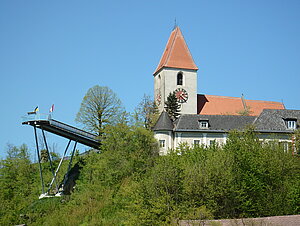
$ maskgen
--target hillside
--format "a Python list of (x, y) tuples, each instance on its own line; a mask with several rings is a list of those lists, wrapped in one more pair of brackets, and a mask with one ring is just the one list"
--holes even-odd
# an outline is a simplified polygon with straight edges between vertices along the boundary
[[(76, 156), (74, 163), (80, 165), (80, 173), (73, 191), (70, 195), (52, 198), (38, 199), (40, 192), (40, 183), (37, 165), (30, 162), (26, 146), (9, 148), (7, 158), (1, 161), (0, 176), (0, 190), (1, 206), (0, 213), (1, 225), (25, 224), (30, 225), (155, 225), (170, 224), (178, 219), (215, 219), (270, 216), (294, 214), (300, 214), (300, 162), (298, 157), (284, 151), (280, 144), (276, 141), (262, 145), (256, 138), (254, 133), (250, 130), (242, 132), (232, 132), (229, 136), (227, 143), (223, 146), (212, 145), (208, 147), (202, 146), (190, 147), (183, 145), (166, 156), (158, 156), (158, 147), (151, 131), (142, 128), (119, 124), (120, 125), (108, 127), (100, 153), (92, 153), (83, 157)], [(43, 168), (47, 169), (47, 163), (43, 163)]]

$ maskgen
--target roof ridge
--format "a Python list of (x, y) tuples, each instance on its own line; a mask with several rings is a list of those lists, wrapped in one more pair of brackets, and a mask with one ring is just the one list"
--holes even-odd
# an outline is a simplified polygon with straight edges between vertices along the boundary
[(276, 101), (272, 101), (260, 100), (246, 99), (244, 100), (247, 101), (251, 101), (262, 102), (275, 103), (280, 103), (282, 102)]
[(176, 130), (178, 125), (179, 125), (179, 124), (181, 120), (182, 116), (186, 115), (185, 114), (181, 114), (178, 119), (178, 121), (175, 125), (174, 123), (174, 127), (173, 130)]
[(212, 97), (216, 97), (227, 98), (236, 99), (240, 99), (240, 97), (234, 97), (228, 96), (214, 95), (202, 94), (198, 94), (201, 95)]

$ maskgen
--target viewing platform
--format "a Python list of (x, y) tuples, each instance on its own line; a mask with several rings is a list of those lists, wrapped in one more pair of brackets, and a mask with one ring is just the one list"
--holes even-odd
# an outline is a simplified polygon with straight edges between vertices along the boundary
[(33, 114), (29, 114), (25, 116), (22, 117), (22, 124), (25, 125), (29, 125), (46, 131), (66, 138), (77, 142), (88, 146), (92, 148), (99, 149), (100, 145), (100, 141), (98, 140), (96, 135), (77, 128), (61, 122), (56, 120), (52, 119), (51, 114), (44, 114), (37, 112), (39, 113)]

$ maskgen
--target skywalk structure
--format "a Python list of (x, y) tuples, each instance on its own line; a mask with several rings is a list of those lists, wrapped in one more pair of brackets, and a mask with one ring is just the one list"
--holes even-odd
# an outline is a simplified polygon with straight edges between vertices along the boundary
[[(95, 135), (85, 131), (58, 121), (51, 118), (51, 115), (37, 113), (23, 117), (22, 125), (31, 125), (34, 129), (34, 133), (39, 166), (41, 182), (42, 189), (42, 193), (39, 198), (54, 196), (53, 195), (59, 196), (64, 194), (64, 188), (68, 178), (71, 168), (73, 159), (77, 144), (78, 143), (85, 145), (94, 149), (99, 149), (100, 145), (100, 142)], [(56, 171), (54, 169), (46, 138), (44, 130), (45, 131), (52, 133), (70, 140), (69, 141), (62, 156)], [(45, 186), (44, 182), (41, 162), (41, 158), (39, 146), (39, 141), (37, 132), (37, 128), (41, 130), (42, 132), (43, 141), (45, 146), (53, 178), (47, 190), (45, 190)], [(59, 170), (69, 148), (72, 141), (74, 141), (74, 145), (72, 150), (67, 172), (66, 173), (63, 181), (60, 184), (57, 180), (57, 174)], [(55, 192), (51, 196), (51, 189), (54, 183), (55, 187)]]

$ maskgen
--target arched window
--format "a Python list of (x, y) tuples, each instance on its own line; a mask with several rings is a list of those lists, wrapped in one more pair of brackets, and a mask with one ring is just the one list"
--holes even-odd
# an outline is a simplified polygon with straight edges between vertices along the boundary
[(179, 72), (177, 75), (177, 85), (183, 85), (183, 76), (182, 72)]

